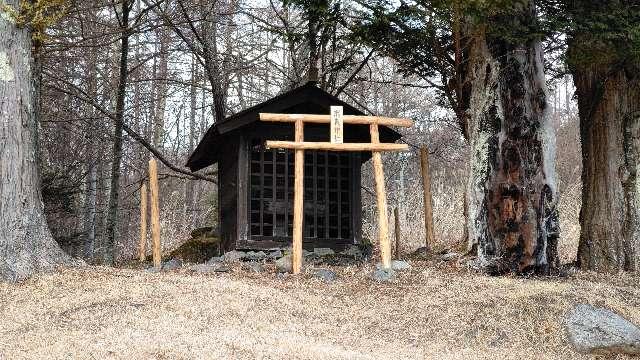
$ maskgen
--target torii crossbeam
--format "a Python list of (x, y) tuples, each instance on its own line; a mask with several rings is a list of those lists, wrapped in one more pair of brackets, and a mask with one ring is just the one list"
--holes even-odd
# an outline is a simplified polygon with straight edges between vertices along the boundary
[[(331, 115), (292, 114), (260, 113), (260, 120), (267, 122), (284, 122), (295, 123), (295, 136), (294, 141), (266, 141), (266, 147), (270, 149), (280, 148), (295, 149), (293, 235), (292, 258), (292, 273), (297, 274), (301, 271), (302, 257), (304, 176), (304, 150), (345, 151), (372, 151), (378, 213), (378, 235), (382, 264), (385, 269), (389, 269), (391, 265), (391, 248), (388, 235), (387, 202), (383, 167), (381, 157), (381, 152), (388, 151), (408, 151), (408, 144), (380, 143), (378, 125), (408, 127), (413, 126), (413, 121), (406, 119), (375, 116), (343, 115), (342, 106), (331, 106)], [(371, 143), (342, 143), (343, 123), (349, 124), (370, 125)], [(331, 142), (304, 142), (304, 127), (305, 123), (331, 124)]]

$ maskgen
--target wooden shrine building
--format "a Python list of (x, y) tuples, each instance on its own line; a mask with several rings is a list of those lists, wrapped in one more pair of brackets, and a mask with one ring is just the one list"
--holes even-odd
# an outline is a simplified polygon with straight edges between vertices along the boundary
[[(294, 151), (282, 149), (267, 150), (264, 145), (265, 140), (294, 140), (294, 128), (289, 124), (260, 122), (258, 113), (329, 114), (331, 105), (343, 106), (345, 115), (364, 115), (360, 111), (317, 87), (311, 82), (231, 116), (211, 126), (187, 162), (187, 166), (194, 172), (218, 163), (218, 186), (219, 230), (224, 250), (281, 248), (289, 246), (292, 240), (293, 206)], [(372, 157), (370, 152), (334, 152), (305, 150), (304, 187), (303, 248), (327, 247), (339, 250), (361, 241), (361, 165)], [(368, 125), (344, 125), (344, 142), (371, 142)], [(329, 141), (329, 126), (325, 124), (310, 124), (304, 127), (304, 141)], [(395, 142), (401, 138), (400, 134), (388, 127), (380, 126), (380, 142)]]

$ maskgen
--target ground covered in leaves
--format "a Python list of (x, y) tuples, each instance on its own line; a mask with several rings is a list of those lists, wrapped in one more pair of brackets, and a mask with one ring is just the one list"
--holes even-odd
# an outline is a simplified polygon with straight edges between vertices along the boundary
[(258, 274), (250, 273), (236, 264), (229, 273), (196, 274), (184, 269), (169, 272), (153, 273), (142, 270), (89, 267), (44, 274), (17, 285), (0, 283), (0, 359), (41, 358), (67, 359), (108, 358), (153, 359), (232, 358), (385, 359), (447, 358), (524, 359), (572, 359), (580, 357), (567, 343), (562, 324), (566, 312), (579, 302), (611, 308), (635, 323), (640, 323), (640, 280), (639, 276), (579, 273), (563, 278), (488, 277), (444, 264), (412, 261), (413, 269), (400, 273), (392, 283), (377, 283), (369, 278), (372, 267), (336, 267), (339, 277), (335, 282), (327, 283), (307, 275), (297, 277), (276, 275), (272, 270)]

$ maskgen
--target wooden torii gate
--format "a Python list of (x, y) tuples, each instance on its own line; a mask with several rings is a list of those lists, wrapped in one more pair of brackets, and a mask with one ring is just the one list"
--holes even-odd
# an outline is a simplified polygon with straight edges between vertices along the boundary
[[(260, 113), (260, 120), (267, 122), (282, 122), (295, 123), (295, 136), (294, 141), (266, 141), (266, 149), (295, 149), (293, 232), (292, 261), (292, 273), (299, 274), (302, 264), (304, 171), (304, 150), (343, 151), (372, 151), (378, 213), (378, 235), (382, 264), (385, 269), (389, 269), (391, 264), (391, 248), (388, 233), (387, 202), (381, 152), (386, 151), (408, 151), (408, 144), (380, 143), (378, 125), (408, 127), (413, 126), (413, 121), (406, 119), (375, 116), (343, 115), (343, 106), (331, 106), (331, 115), (293, 114)], [(343, 143), (343, 123), (351, 124), (370, 125), (371, 143)], [(313, 123), (330, 124), (331, 142), (304, 142), (304, 123)]]

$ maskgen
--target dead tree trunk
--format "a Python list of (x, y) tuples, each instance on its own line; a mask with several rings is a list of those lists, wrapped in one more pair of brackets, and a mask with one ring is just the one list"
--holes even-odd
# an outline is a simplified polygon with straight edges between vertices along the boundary
[[(559, 228), (556, 205), (557, 199), (555, 165), (555, 136), (549, 122), (545, 80), (540, 41), (529, 41), (515, 44), (501, 38), (488, 35), (485, 27), (479, 27), (471, 54), (471, 82), (472, 90), (470, 106), (470, 179), (468, 185), (468, 228), (470, 241), (478, 243), (478, 256), (480, 268), (492, 273), (514, 272), (519, 273), (529, 272), (547, 273), (558, 266), (557, 243)], [(533, 3), (514, 5), (514, 20), (535, 18)]]
[(602, 272), (635, 271), (640, 269), (640, 178), (638, 171), (640, 164), (640, 74), (640, 65), (626, 67), (614, 65), (597, 65), (585, 67), (576, 67), (572, 69), (574, 82), (577, 90), (581, 137), (583, 170), (582, 175), (583, 191), (580, 217), (581, 231), (577, 260), (580, 268)]
[[(35, 112), (35, 92), (33, 68), (34, 62), (31, 52), (31, 32), (25, 27), (18, 28), (6, 9), (0, 8), (0, 73), (0, 141), (0, 230), (0, 280), (17, 281), (24, 279), (35, 272), (53, 267), (54, 265), (70, 261), (51, 236), (44, 214), (40, 188), (39, 173), (37, 168), (36, 139), (37, 126)], [(17, 1), (8, 0), (7, 5), (15, 8)]]

